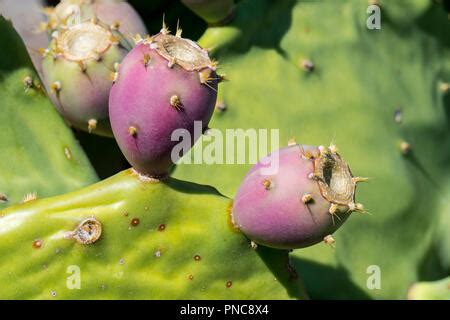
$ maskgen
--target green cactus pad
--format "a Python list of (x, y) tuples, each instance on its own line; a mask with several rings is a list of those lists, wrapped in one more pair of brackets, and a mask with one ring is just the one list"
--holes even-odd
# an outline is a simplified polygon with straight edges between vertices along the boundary
[[(442, 211), (443, 188), (449, 172), (450, 145), (449, 134), (450, 107), (448, 95), (440, 87), (441, 83), (450, 81), (448, 36), (450, 32), (447, 13), (438, 5), (426, 0), (425, 10), (416, 0), (414, 7), (402, 7), (403, 16), (411, 19), (406, 29), (394, 24), (399, 8), (383, 1), (381, 30), (368, 30), (366, 26), (368, 1), (243, 1), (238, 4), (235, 18), (229, 26), (208, 29), (199, 43), (211, 49), (223, 67), (218, 70), (230, 79), (219, 90), (219, 99), (228, 107), (214, 116), (210, 126), (223, 131), (230, 128), (280, 128), (280, 142), (285, 145), (290, 137), (295, 137), (298, 143), (317, 145), (335, 143), (355, 175), (372, 177), (371, 181), (357, 189), (356, 198), (372, 215), (354, 214), (335, 235), (336, 249), (323, 244), (294, 252), (292, 256), (312, 298), (404, 298), (410, 284), (416, 281), (441, 278), (447, 275), (449, 265), (436, 254), (449, 246), (435, 241)], [(250, 165), (178, 165), (174, 174), (177, 178), (213, 185), (228, 196), (233, 196)], [(367, 284), (373, 264), (381, 270), (381, 289), (371, 288)], [(192, 153), (200, 147), (198, 142)]]
[[(163, 182), (143, 179), (130, 169), (84, 189), (61, 196), (33, 201), (0, 211), (0, 265), (1, 299), (163, 299), (303, 299), (305, 295), (301, 282), (289, 264), (287, 251), (275, 250), (262, 247), (252, 248), (250, 241), (231, 227), (230, 220), (230, 200), (218, 194), (215, 189), (170, 178)], [(97, 241), (90, 244), (83, 244), (68, 236), (80, 223), (89, 218), (93, 219), (91, 234), (98, 230), (95, 220), (101, 223), (101, 234)], [(85, 238), (87, 234), (78, 234)]]
[(82, 150), (73, 136), (71, 131), (57, 113), (46, 97), (41, 88), (22, 43), (9, 22), (0, 17), (0, 42), (2, 53), (2, 58), (0, 64), (0, 104), (1, 108), (0, 119), (1, 136), (0, 161), (0, 209), (13, 204), (21, 202), (26, 195), (35, 193), (39, 197), (55, 195), (74, 190), (97, 181), (96, 175)]
[(408, 292), (408, 300), (450, 300), (450, 277), (441, 280), (429, 282), (420, 282), (412, 285)]

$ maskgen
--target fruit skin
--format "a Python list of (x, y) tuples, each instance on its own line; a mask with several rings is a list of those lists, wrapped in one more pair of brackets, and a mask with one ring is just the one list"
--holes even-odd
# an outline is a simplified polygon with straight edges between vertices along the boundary
[[(186, 129), (192, 137), (190, 146), (198, 139), (198, 134), (194, 134), (194, 121), (201, 121), (202, 129), (206, 128), (213, 113), (216, 100), (218, 79), (213, 65), (190, 71), (181, 66), (176, 62), (171, 66), (172, 62), (161, 56), (153, 46), (164, 37), (169, 37), (173, 40), (178, 37), (160, 34), (151, 40), (145, 41), (134, 48), (124, 59), (120, 66), (117, 80), (110, 91), (109, 108), (110, 120), (115, 137), (122, 152), (135, 169), (141, 173), (152, 176), (165, 175), (172, 164), (171, 154), (172, 148), (179, 142), (170, 140), (175, 129)], [(201, 84), (201, 76), (206, 73), (210, 79)], [(173, 103), (174, 96), (178, 98), (179, 106)]]
[[(109, 92), (114, 80), (114, 69), (127, 53), (130, 45), (120, 34), (102, 23), (85, 22), (79, 25), (74, 25), (66, 29), (58, 31), (58, 35), (51, 42), (42, 64), (42, 78), (49, 97), (62, 116), (72, 125), (82, 130), (105, 136), (112, 136), (108, 113), (108, 106)], [(58, 47), (58, 43), (65, 32), (70, 32), (82, 25), (87, 27), (92, 26), (108, 31), (114, 39), (106, 50), (93, 57), (82, 58), (75, 60), (67, 57)], [(81, 39), (86, 35), (79, 32), (75, 39)]]
[[(36, 200), (0, 211), (0, 265), (1, 299), (268, 299), (305, 299), (306, 295), (300, 279), (288, 263), (288, 252), (262, 247), (252, 248), (248, 239), (232, 228), (229, 222), (229, 211), (230, 199), (222, 196), (213, 188), (170, 178), (162, 182), (156, 182), (152, 179), (144, 179), (130, 169), (101, 182), (68, 194), (51, 198)], [(79, 243), (76, 238), (68, 235), (81, 224), (88, 220), (101, 224), (100, 237), (90, 244)], [(79, 275), (79, 288), (73, 288)]]
[(211, 25), (219, 25), (227, 22), (233, 16), (234, 10), (234, 0), (181, 0), (181, 2), (200, 17), (202, 18)]
[(62, 24), (77, 22), (77, 18), (73, 12), (79, 13), (79, 22), (83, 22), (92, 18), (96, 18), (111, 26), (118, 23), (118, 29), (121, 33), (130, 38), (136, 34), (147, 35), (147, 30), (142, 20), (139, 15), (130, 4), (125, 1), (105, 0), (94, 0), (90, 1), (82, 0), (62, 0), (53, 10), (49, 10), (48, 19), (48, 26), (49, 30), (56, 29)]
[[(330, 214), (330, 202), (323, 197), (317, 181), (310, 176), (315, 170), (314, 160), (304, 157), (306, 153), (314, 157), (319, 157), (320, 151), (316, 147), (297, 145), (293, 145), (274, 152), (251, 168), (238, 189), (233, 206), (233, 217), (235, 225), (253, 241), (271, 247), (289, 249), (307, 247), (322, 241), (327, 236), (335, 232), (346, 220), (351, 213), (342, 205), (341, 212)], [(272, 174), (263, 173), (268, 163), (274, 164), (275, 159), (278, 159), (278, 170)]]

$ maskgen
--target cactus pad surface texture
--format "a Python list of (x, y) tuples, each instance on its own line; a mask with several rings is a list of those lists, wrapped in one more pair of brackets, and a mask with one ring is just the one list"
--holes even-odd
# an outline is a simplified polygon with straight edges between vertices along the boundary
[(77, 142), (74, 138), (71, 131), (60, 117), (41, 89), (38, 78), (34, 71), (23, 44), (9, 22), (0, 17), (0, 45), (2, 49), (2, 59), (0, 63), (0, 125), (2, 133), (2, 143), (0, 161), (0, 209), (37, 196), (42, 197), (64, 193), (90, 184), (97, 181), (97, 176)]
[[(408, 6), (396, 1), (381, 1), (381, 30), (368, 30), (366, 26), (368, 1), (243, 1), (237, 5), (235, 18), (229, 26), (209, 28), (198, 42), (204, 47), (212, 48), (212, 55), (222, 63), (221, 71), (231, 80), (223, 85), (218, 98), (227, 108), (213, 116), (210, 127), (224, 131), (228, 128), (280, 128), (280, 142), (296, 137), (297, 143), (317, 145), (333, 142), (342, 151), (354, 174), (372, 177), (370, 182), (358, 188), (357, 201), (362, 203), (370, 214), (350, 216), (346, 225), (335, 234), (335, 250), (324, 244), (294, 251), (291, 256), (312, 298), (364, 298), (405, 299), (411, 283), (438, 280), (450, 274), (448, 228), (444, 231), (450, 217), (448, 184), (450, 161), (450, 100), (448, 91), (441, 85), (450, 81), (450, 26), (447, 14), (441, 5), (430, 1), (408, 1)], [(233, 196), (240, 182), (251, 165), (181, 165), (175, 169), (175, 177), (213, 185), (226, 195)], [(378, 266), (381, 273), (380, 286), (370, 286), (372, 273)]]
[[(37, 200), (2, 211), (0, 234), (1, 269), (0, 280), (3, 284), (0, 293), (1, 298), (72, 299), (245, 299), (263, 299), (269, 297), (273, 299), (306, 298), (301, 282), (288, 260), (288, 252), (261, 247), (252, 248), (250, 241), (232, 227), (229, 213), (230, 199), (221, 196), (214, 189), (170, 178), (163, 182), (142, 179), (130, 169), (82, 190), (53, 198)], [(87, 219), (94, 221), (83, 234), (78, 228)], [(80, 272), (80, 289), (74, 288), (77, 282), (71, 277), (73, 272)]]

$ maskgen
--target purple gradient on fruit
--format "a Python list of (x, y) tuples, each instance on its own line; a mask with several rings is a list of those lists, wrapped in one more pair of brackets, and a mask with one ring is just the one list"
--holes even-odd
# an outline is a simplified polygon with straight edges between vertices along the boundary
[[(194, 137), (194, 121), (202, 121), (203, 128), (207, 127), (213, 112), (217, 94), (217, 81), (210, 81), (208, 85), (200, 83), (198, 71), (187, 71), (176, 64), (172, 67), (168, 67), (168, 61), (159, 55), (156, 51), (145, 44), (139, 44), (124, 59), (119, 69), (119, 76), (117, 81), (113, 86), (110, 94), (109, 111), (112, 128), (117, 141), (122, 151), (128, 160), (137, 171), (144, 174), (153, 176), (166, 174), (172, 164), (171, 155), (171, 150), (179, 142), (170, 140), (173, 130), (184, 128)], [(170, 104), (170, 100), (173, 95), (178, 96), (182, 104), (182, 109), (178, 110)], [(131, 135), (129, 131), (130, 126), (137, 129), (136, 135)]]
[(139, 34), (143, 36), (147, 34), (147, 30), (144, 24), (139, 15), (129, 3), (125, 2), (120, 2), (108, 0), (102, 0), (94, 2), (95, 9), (94, 10), (99, 20), (109, 24), (120, 22), (119, 31), (123, 33), (126, 37), (134, 36), (135, 34)]
[[(294, 145), (274, 152), (271, 156), (279, 156), (279, 169), (276, 174), (268, 176), (260, 173), (264, 166), (261, 161), (250, 170), (244, 179), (238, 190), (234, 201), (232, 213), (235, 225), (252, 240), (260, 244), (276, 248), (289, 249), (307, 247), (322, 241), (326, 235), (331, 234), (338, 229), (347, 218), (349, 213), (342, 213), (333, 219), (329, 212), (330, 203), (322, 197), (317, 182), (307, 176), (314, 171), (313, 161), (302, 157), (302, 150), (309, 150), (317, 155), (319, 151), (315, 147)], [(312, 195), (313, 200), (309, 203), (303, 203), (302, 196), (307, 193)], [(270, 181), (270, 187), (266, 188), (264, 180)]]

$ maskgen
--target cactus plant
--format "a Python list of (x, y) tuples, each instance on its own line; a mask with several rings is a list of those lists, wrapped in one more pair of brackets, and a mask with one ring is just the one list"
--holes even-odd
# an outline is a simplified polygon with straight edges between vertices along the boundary
[(54, 109), (44, 94), (36, 73), (32, 69), (31, 62), (27, 56), (23, 44), (9, 22), (0, 17), (0, 41), (2, 48), (2, 59), (0, 63), (0, 99), (1, 103), (0, 124), (2, 131), (2, 140), (0, 168), (0, 208), (19, 203), (30, 198), (50, 196), (74, 190), (97, 181), (97, 177), (85, 155), (70, 131)]
[[(366, 25), (368, 3), (364, 1), (276, 2), (243, 0), (237, 5), (235, 19), (227, 26), (209, 28), (198, 42), (205, 47), (214, 48), (212, 55), (221, 61), (229, 80), (219, 94), (218, 101), (227, 107), (213, 116), (210, 126), (222, 130), (229, 128), (279, 128), (282, 142), (293, 137), (312, 146), (334, 141), (354, 170), (374, 179), (358, 190), (358, 198), (372, 215), (351, 218), (335, 235), (336, 249), (321, 245), (294, 251), (292, 256), (312, 298), (405, 298), (409, 285), (422, 279), (440, 279), (448, 274), (449, 264), (434, 253), (444, 252), (448, 245), (441, 236), (438, 241), (436, 231), (441, 215), (448, 215), (441, 203), (445, 194), (442, 189), (449, 172), (449, 100), (441, 84), (449, 81), (450, 73), (448, 41), (449, 26), (446, 13), (439, 5), (427, 1), (423, 6), (401, 7), (404, 22), (395, 24), (399, 6), (387, 1), (382, 2), (382, 30), (367, 30)], [(226, 195), (233, 196), (249, 165), (207, 165), (179, 164), (174, 173), (175, 177), (215, 186)], [(367, 287), (372, 265), (381, 267), (381, 289)], [(313, 63), (314, 69), (305, 68), (305, 59)], [(250, 82), (247, 74), (259, 74)]]
[(131, 48), (132, 36), (146, 33), (146, 29), (139, 16), (127, 2), (121, 1), (99, 0), (95, 1), (75, 0), (64, 0), (54, 8), (47, 8), (48, 14), (48, 21), (45, 27), (53, 38), (48, 48), (43, 51), (42, 76), (46, 88), (52, 101), (63, 116), (69, 123), (82, 130), (106, 136), (112, 136), (108, 114), (108, 101), (109, 91), (114, 80), (115, 69), (125, 55)]
[[(450, 267), (448, 228), (449, 223), (450, 133), (450, 68), (447, 13), (437, 1), (300, 1), (240, 0), (235, 7), (233, 19), (219, 26), (200, 10), (194, 10), (211, 25), (197, 42), (220, 62), (230, 81), (219, 92), (211, 126), (223, 130), (233, 128), (279, 129), (281, 138), (291, 146), (280, 150), (287, 160), (272, 180), (262, 181), (255, 175), (260, 163), (244, 178), (251, 165), (196, 165), (179, 163), (171, 175), (197, 184), (161, 175), (172, 164), (159, 154), (151, 165), (129, 155), (128, 148), (122, 148), (135, 167), (89, 187), (57, 197), (36, 200), (33, 192), (22, 199), (25, 203), (0, 210), (0, 261), (2, 289), (0, 298), (146, 298), (232, 299), (247, 298), (306, 298), (305, 290), (295, 271), (303, 279), (311, 298), (443, 298), (447, 298)], [(33, 178), (26, 178), (26, 188), (38, 186), (48, 195), (70, 190), (96, 178), (75, 142), (56, 114), (47, 108), (38, 83), (28, 69), (17, 69), (30, 64), (9, 34), (4, 43), (10, 58), (0, 60), (0, 81), (8, 107), (0, 125), (23, 116), (25, 120), (10, 122), (15, 134), (7, 134), (6, 154), (1, 161), (0, 201), (9, 200), (9, 192), (22, 195), (25, 191), (16, 182), (23, 172), (11, 169), (19, 160), (30, 159), (29, 176), (43, 171), (45, 186)], [(307, 181), (297, 174), (321, 164), (321, 153), (327, 154), (336, 162), (335, 142), (354, 172), (372, 177), (370, 184), (358, 188), (357, 201), (363, 203), (370, 214), (352, 217), (329, 238), (323, 235), (333, 232), (343, 222), (330, 215), (330, 202), (319, 181)], [(143, 138), (139, 134), (149, 118), (153, 129), (171, 125), (173, 121), (158, 123), (143, 109), (155, 101), (143, 101), (139, 113), (123, 113), (124, 107), (117, 103), (115, 119), (127, 124), (116, 137)], [(313, 235), (301, 234), (299, 227), (286, 236), (284, 230), (296, 225), (275, 216), (294, 202), (293, 209), (306, 221), (303, 204), (311, 205), (310, 200), (317, 200), (312, 212), (325, 218), (324, 229), (312, 227)], [(168, 16), (197, 22), (187, 29), (197, 34), (207, 26), (180, 4), (156, 1), (148, 5), (156, 11), (145, 12), (149, 28), (168, 10)], [(331, 144), (330, 149), (315, 150), (314, 163), (290, 157), (293, 136), (307, 145)], [(160, 146), (168, 152), (168, 131), (156, 140), (147, 126), (145, 150)], [(372, 31), (365, 22), (372, 12), (381, 12), (381, 25)], [(202, 147), (218, 136), (205, 134), (193, 150), (194, 155), (202, 153)], [(76, 159), (75, 163), (61, 162), (61, 143), (72, 143), (65, 160)], [(37, 140), (43, 135), (47, 144), (25, 142), (22, 150), (15, 139)], [(352, 191), (345, 206), (360, 209)], [(152, 99), (159, 94), (156, 90), (146, 93), (137, 82), (140, 94)], [(58, 170), (79, 169), (67, 180)], [(254, 232), (260, 225), (269, 223), (269, 234)], [(121, 74), (128, 76), (126, 63), (113, 79), (121, 82)], [(205, 103), (202, 115), (209, 122), (211, 106)], [(183, 98), (164, 99), (178, 109)], [(323, 239), (324, 243), (288, 252), (286, 248), (307, 246)], [(225, 144), (223, 154), (234, 153), (234, 144)], [(141, 122), (139, 127), (126, 123), (132, 115)], [(21, 78), (27, 95), (14, 86)], [(248, 189), (258, 196), (248, 205)], [(368, 11), (375, 3), (381, 5), (381, 11)], [(276, 187), (281, 185), (287, 190), (281, 197)], [(354, 178), (350, 170), (343, 170), (344, 176)], [(163, 94), (172, 83), (162, 83)], [(22, 131), (34, 127), (33, 136)], [(54, 83), (54, 89), (62, 89), (61, 83)], [(10, 160), (19, 149), (23, 154)], [(261, 199), (267, 199), (268, 208), (261, 204)], [(11, 28), (0, 20), (0, 28)], [(305, 185), (315, 192), (304, 193)], [(11, 52), (17, 52), (17, 59), (11, 59)], [(260, 221), (248, 219), (260, 214)], [(11, 107), (22, 106), (19, 113)], [(231, 2), (214, 0), (213, 4)], [(205, 185), (216, 185), (218, 191)], [(138, 42), (151, 42), (149, 37)], [(41, 162), (50, 162), (47, 169)], [(141, 63), (149, 60), (143, 55)], [(281, 248), (272, 249), (260, 244)]]
[[(230, 199), (223, 197), (212, 188), (169, 178), (157, 183), (152, 179), (144, 179), (133, 170), (128, 170), (109, 179), (81, 190), (53, 198), (37, 199), (33, 196), (27, 197), (26, 202), (0, 211), (0, 237), (2, 241), (0, 262), (2, 287), (0, 299), (34, 298), (38, 299), (99, 298), (108, 299), (207, 298), (214, 299), (249, 298), (262, 299), (270, 295), (274, 299), (307, 298), (302, 283), (289, 263), (287, 251), (251, 247), (248, 239), (234, 229), (230, 223)], [(43, 171), (46, 181), (63, 190), (64, 175), (59, 174), (59, 183), (50, 180), (48, 168), (70, 173), (72, 185), (82, 178), (78, 168), (84, 165), (89, 168), (82, 154), (73, 143), (61, 147), (59, 140), (70, 143), (68, 132), (61, 120), (46, 100), (35, 77), (22, 79), (23, 74), (33, 74), (27, 68), (12, 72), (8, 68), (15, 67), (11, 55), (2, 61), (0, 77), (6, 100), (10, 91), (15, 98), (14, 102), (26, 100), (30, 113), (25, 124), (39, 128), (44, 118), (49, 132), (42, 130), (30, 139), (35, 141), (23, 151), (36, 160), (40, 157), (39, 147), (53, 157), (45, 160), (51, 167), (30, 166), (30, 174), (35, 170)], [(0, 19), (3, 41), (12, 44), (19, 39), (4, 20)], [(25, 129), (24, 122), (12, 121), (7, 112), (2, 123)], [(12, 178), (6, 177), (2, 181), (13, 181), (19, 174), (14, 170), (2, 170), (2, 174), (10, 171)], [(46, 148), (37, 144), (37, 137), (54, 143)], [(58, 165), (60, 155), (64, 155), (66, 167)], [(26, 55), (20, 55), (14, 62), (27, 61)], [(33, 187), (33, 179), (27, 177), (27, 187)], [(21, 131), (16, 131), (16, 139), (25, 137)], [(16, 165), (8, 159), (1, 164)], [(23, 108), (23, 102), (13, 106)], [(11, 150), (17, 150), (17, 145), (11, 145)], [(17, 49), (18, 45), (11, 45), (11, 49)], [(15, 116), (25, 116), (15, 111)], [(30, 271), (34, 277), (26, 277)], [(3, 192), (0, 199), (5, 200)]]
[(231, 227), (229, 211), (230, 200), (218, 194), (214, 189), (170, 178), (162, 182), (145, 179), (130, 169), (108, 179), (81, 190), (61, 196), (33, 201), (20, 206), (14, 206), (0, 212), (0, 261), (2, 289), (0, 295), (2, 299), (170, 299), (263, 299), (269, 296), (273, 299), (302, 299), (306, 297), (301, 282), (289, 264), (287, 251), (276, 250), (262, 247), (252, 248), (248, 239)]

